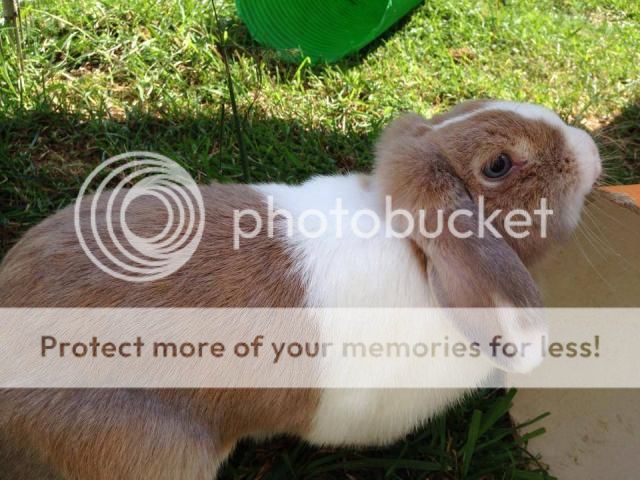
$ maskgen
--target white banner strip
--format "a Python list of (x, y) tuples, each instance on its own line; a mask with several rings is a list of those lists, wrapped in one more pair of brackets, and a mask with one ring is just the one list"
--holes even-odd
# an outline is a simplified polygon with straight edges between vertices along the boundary
[(637, 363), (640, 334), (640, 309), (348, 309), (0, 309), (0, 388), (189, 388), (474, 388), (478, 387), (595, 388), (640, 388)]

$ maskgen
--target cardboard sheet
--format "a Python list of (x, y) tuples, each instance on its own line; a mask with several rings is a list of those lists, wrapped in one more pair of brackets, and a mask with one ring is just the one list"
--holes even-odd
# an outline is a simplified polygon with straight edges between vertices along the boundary
[[(532, 419), (545, 412), (551, 412), (549, 416), (528, 429), (546, 428), (547, 432), (529, 443), (530, 451), (542, 455), (542, 462), (550, 466), (550, 473), (561, 480), (639, 479), (637, 463), (640, 452), (640, 390), (528, 389), (519, 391), (511, 411), (516, 424)], [(557, 249), (541, 264), (536, 267), (534, 274), (540, 285), (547, 307), (640, 307), (640, 207), (640, 185), (608, 188), (612, 192), (599, 192), (589, 201), (580, 229), (571, 241)]]

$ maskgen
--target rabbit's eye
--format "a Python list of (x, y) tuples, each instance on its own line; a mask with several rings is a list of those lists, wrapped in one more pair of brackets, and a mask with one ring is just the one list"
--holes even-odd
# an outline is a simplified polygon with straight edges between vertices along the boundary
[(485, 176), (489, 178), (494, 179), (502, 177), (510, 171), (512, 167), (512, 162), (510, 158), (507, 154), (502, 153), (488, 164), (484, 166), (482, 171)]

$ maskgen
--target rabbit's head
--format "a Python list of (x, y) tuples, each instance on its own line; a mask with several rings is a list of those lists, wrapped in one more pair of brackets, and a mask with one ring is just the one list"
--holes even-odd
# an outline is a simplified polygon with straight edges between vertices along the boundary
[[(596, 145), (586, 132), (567, 125), (552, 111), (537, 105), (488, 100), (463, 103), (447, 113), (428, 120), (416, 114), (407, 114), (394, 121), (384, 132), (377, 146), (376, 183), (383, 194), (390, 197), (395, 209), (407, 209), (425, 230), (414, 229), (411, 239), (426, 257), (429, 286), (439, 306), (446, 307), (498, 307), (533, 308), (542, 306), (538, 290), (525, 265), (534, 261), (552, 244), (572, 231), (577, 224), (585, 197), (601, 173), (601, 164)], [(538, 323), (532, 317), (522, 315), (510, 325), (524, 335)], [(439, 213), (445, 228), (439, 235), (427, 236), (423, 232), (435, 232)], [(463, 325), (463, 330), (474, 335), (484, 328), (474, 324)], [(496, 325), (495, 331), (504, 333), (505, 325)]]

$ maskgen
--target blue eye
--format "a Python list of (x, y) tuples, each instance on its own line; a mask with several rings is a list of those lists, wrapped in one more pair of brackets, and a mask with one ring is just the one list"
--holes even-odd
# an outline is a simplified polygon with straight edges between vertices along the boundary
[(502, 153), (488, 164), (484, 166), (482, 172), (487, 178), (494, 179), (502, 177), (510, 171), (512, 167), (512, 162), (510, 158), (507, 154)]

